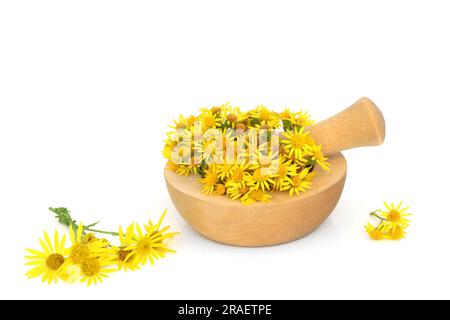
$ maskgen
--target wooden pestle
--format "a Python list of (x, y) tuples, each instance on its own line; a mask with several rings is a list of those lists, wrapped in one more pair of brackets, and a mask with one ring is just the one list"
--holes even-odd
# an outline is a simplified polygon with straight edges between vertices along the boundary
[(322, 145), (322, 151), (324, 155), (331, 155), (339, 152), (348, 149), (366, 146), (375, 146), (380, 145), (384, 142), (385, 136), (385, 122), (382, 113), (378, 108), (369, 98), (363, 97), (346, 109), (332, 117), (318, 123), (307, 128), (310, 132), (311, 136), (316, 140), (316, 143)]

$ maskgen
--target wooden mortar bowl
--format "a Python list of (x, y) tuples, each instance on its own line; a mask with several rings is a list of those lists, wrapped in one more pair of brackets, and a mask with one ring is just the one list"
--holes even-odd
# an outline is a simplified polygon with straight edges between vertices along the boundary
[(329, 155), (329, 159), (331, 171), (327, 172), (317, 169), (318, 174), (314, 179), (312, 188), (298, 196), (289, 197), (288, 192), (272, 192), (272, 201), (268, 203), (258, 203), (247, 206), (242, 205), (240, 201), (232, 200), (224, 196), (211, 196), (201, 193), (201, 184), (197, 183), (198, 176), (181, 176), (166, 169), (164, 173), (168, 192), (176, 208), (187, 222), (200, 234), (212, 240), (230, 245), (243, 246), (265, 246), (279, 244), (302, 238), (312, 232), (328, 217), (335, 207), (343, 190), (347, 170), (346, 161), (340, 151), (346, 149), (364, 146), (379, 145), (383, 143), (385, 135), (385, 128), (383, 116), (374, 103), (367, 98), (362, 98), (351, 106), (335, 116), (308, 128), (311, 134), (322, 147), (324, 154)]

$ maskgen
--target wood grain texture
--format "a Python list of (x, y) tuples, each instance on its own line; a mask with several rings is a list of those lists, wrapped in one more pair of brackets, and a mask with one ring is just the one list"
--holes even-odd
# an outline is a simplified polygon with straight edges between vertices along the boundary
[(199, 233), (208, 238), (222, 243), (239, 246), (265, 246), (288, 242), (305, 236), (317, 228), (328, 216), (337, 204), (344, 186), (347, 168), (345, 159), (340, 153), (329, 158), (332, 169), (329, 173), (318, 169), (318, 176), (314, 179), (313, 188), (297, 197), (289, 197), (288, 192), (272, 192), (273, 196), (272, 202), (266, 203), (258, 203), (248, 206), (242, 205), (240, 201), (234, 201), (224, 196), (209, 196), (201, 193), (201, 184), (197, 183), (198, 176), (181, 176), (169, 170), (165, 169), (165, 179), (170, 196), (177, 210), (190, 225)]

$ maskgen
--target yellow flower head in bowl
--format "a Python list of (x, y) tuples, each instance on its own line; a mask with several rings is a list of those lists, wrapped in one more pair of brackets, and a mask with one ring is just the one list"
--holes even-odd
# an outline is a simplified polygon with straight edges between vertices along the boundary
[(329, 164), (321, 149), (310, 135), (307, 127), (314, 123), (307, 112), (300, 111), (296, 112), (286, 109), (278, 113), (262, 105), (246, 112), (241, 111), (240, 107), (233, 107), (227, 103), (213, 108), (201, 108), (199, 115), (181, 116), (174, 123), (164, 142), (163, 155), (168, 161), (166, 168), (180, 175), (198, 175), (204, 193), (210, 195), (222, 195), (234, 200), (240, 200), (244, 205), (270, 201), (272, 192), (288, 192), (291, 197), (311, 189), (317, 166), (328, 172)]

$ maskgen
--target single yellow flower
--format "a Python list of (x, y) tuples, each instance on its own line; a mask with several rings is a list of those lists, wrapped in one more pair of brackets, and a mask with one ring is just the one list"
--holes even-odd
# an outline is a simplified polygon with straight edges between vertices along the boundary
[(283, 120), (288, 120), (292, 122), (293, 122), (295, 118), (295, 114), (296, 113), (292, 112), (288, 107), (281, 112), (279, 114), (280, 119)]
[(309, 135), (309, 131), (304, 132), (304, 127), (298, 129), (296, 128), (292, 131), (284, 132), (282, 133), (285, 138), (287, 138), (280, 141), (284, 144), (284, 148), (288, 151), (288, 156), (293, 156), (297, 159), (303, 158), (304, 149), (307, 144), (310, 143)]
[(315, 123), (311, 118), (311, 117), (308, 112), (307, 112), (300, 111), (295, 114), (295, 117), (293, 121), (293, 124), (296, 125), (303, 127), (309, 126)]
[(218, 117), (222, 116), (225, 113), (230, 111), (231, 109), (229, 102), (227, 102), (223, 104), (218, 106), (214, 106), (210, 108), (201, 108), (200, 111), (202, 113), (206, 113), (210, 112), (214, 115)]
[(70, 248), (66, 250), (70, 263), (76, 264), (80, 264), (89, 258), (98, 256), (103, 255), (109, 251), (107, 247), (108, 244), (102, 240), (96, 239), (92, 241), (83, 241), (83, 226), (84, 225), (80, 224), (77, 229), (76, 235), (72, 225), (70, 225), (70, 237), (72, 244)]
[(289, 176), (293, 176), (296, 175), (297, 169), (298, 169), (296, 165), (292, 164), (292, 160), (289, 160), (281, 162), (277, 172), (275, 175), (275, 189), (279, 191), (285, 190), (285, 189), (289, 187)]
[(232, 174), (227, 181), (227, 185), (232, 185), (237, 184), (242, 186), (244, 185), (246, 180), (250, 175), (250, 173), (246, 170), (248, 170), (249, 164), (243, 163), (241, 164), (236, 164), (234, 165), (232, 170)]
[(409, 213), (404, 213), (410, 208), (408, 207), (402, 208), (403, 202), (402, 200), (396, 207), (394, 203), (391, 203), (390, 205), (385, 202), (384, 203), (386, 210), (380, 210), (381, 214), (382, 217), (393, 227), (401, 226), (404, 227), (409, 225), (410, 221), (406, 217), (412, 215)]
[(387, 232), (386, 237), (391, 240), (399, 240), (403, 239), (406, 235), (406, 233), (403, 226), (397, 226), (393, 228), (392, 228)]
[(245, 205), (249, 205), (258, 202), (269, 202), (271, 198), (271, 195), (264, 192), (263, 190), (259, 189), (250, 189), (241, 199), (242, 203)]
[(180, 166), (177, 164), (176, 164), (170, 160), (168, 160), (166, 166), (167, 169), (171, 171), (177, 172), (179, 170)]
[(139, 265), (134, 264), (133, 262), (135, 255), (133, 251), (129, 246), (133, 246), (133, 237), (135, 236), (134, 229), (134, 223), (127, 227), (125, 234), (122, 228), (123, 227), (119, 227), (119, 237), (120, 247), (114, 247), (113, 249), (115, 256), (115, 260), (119, 268), (117, 269), (127, 271), (129, 270), (134, 271), (139, 269)]
[(195, 123), (197, 121), (197, 117), (196, 117), (192, 115), (190, 115), (186, 120), (187, 127), (192, 127)]
[(368, 223), (365, 227), (366, 232), (367, 232), (371, 239), (376, 240), (380, 240), (384, 239), (385, 235), (383, 231), (378, 228), (380, 227), (375, 227), (370, 223)]
[(220, 114), (221, 113), (213, 112), (216, 110), (209, 110), (200, 114), (199, 119), (201, 122), (204, 129), (215, 128), (219, 127), (221, 123)]
[(235, 168), (236, 168), (234, 164), (225, 164), (221, 165), (217, 165), (217, 169), (218, 177), (223, 180), (225, 180), (232, 176)]
[(164, 257), (165, 252), (175, 252), (174, 250), (170, 249), (164, 240), (172, 238), (179, 233), (174, 232), (170, 233), (167, 232), (170, 226), (161, 227), (162, 221), (167, 211), (166, 209), (161, 216), (157, 224), (154, 226), (151, 220), (144, 227), (146, 233), (144, 233), (141, 227), (136, 223), (136, 231), (131, 242), (131, 245), (126, 248), (126, 250), (131, 250), (130, 255), (133, 255), (133, 265), (142, 265), (149, 261), (153, 265), (155, 260), (161, 257)]
[(67, 261), (64, 254), (65, 250), (65, 242), (66, 238), (65, 234), (60, 240), (56, 229), (54, 233), (53, 244), (48, 234), (44, 230), (44, 240), (39, 239), (40, 244), (43, 251), (40, 251), (32, 249), (26, 249), (26, 251), (32, 255), (26, 256), (26, 259), (30, 261), (25, 264), (34, 267), (26, 273), (26, 277), (31, 278), (42, 276), (42, 282), (47, 281), (50, 285), (53, 281), (55, 284), (67, 265)]
[(187, 122), (185, 117), (181, 114), (180, 113), (178, 120), (173, 120), (174, 124), (173, 126), (168, 126), (171, 128), (176, 130), (183, 129), (187, 127)]
[(105, 255), (97, 257), (89, 257), (79, 264), (80, 270), (80, 282), (86, 282), (88, 287), (92, 284), (97, 284), (98, 282), (102, 282), (104, 278), (108, 277), (108, 274), (117, 270), (117, 269), (112, 267), (115, 263), (112, 255)]
[(311, 184), (313, 180), (318, 174), (318, 173), (314, 171), (310, 171), (312, 172), (307, 172), (309, 173), (305, 176), (303, 180), (306, 181), (311, 182)]
[(275, 184), (275, 181), (272, 179), (273, 175), (265, 174), (262, 168), (258, 168), (254, 170), (252, 175), (248, 177), (249, 186), (253, 187), (256, 189), (260, 189), (263, 191), (272, 189), (271, 188), (271, 186)]
[(239, 199), (246, 194), (250, 190), (249, 187), (244, 184), (236, 183), (231, 182), (228, 186), (227, 190), (227, 194), (230, 199), (235, 200)]
[(205, 194), (212, 194), (216, 185), (217, 184), (219, 179), (219, 175), (217, 171), (216, 166), (212, 165), (206, 170), (205, 175), (204, 177), (200, 179), (200, 181), (203, 185), (202, 190)]
[(154, 225), (150, 219), (145, 227), (145, 228), (150, 237), (154, 243), (153, 248), (156, 254), (154, 258), (158, 259), (158, 257), (164, 257), (167, 252), (173, 253), (177, 252), (174, 250), (169, 248), (167, 242), (175, 236), (179, 234), (178, 232), (167, 232), (170, 226), (166, 226), (162, 227), (162, 222), (167, 212), (167, 208), (160, 217), (156, 225)]
[(305, 179), (309, 172), (309, 168), (305, 168), (301, 170), (301, 172), (293, 176), (289, 177), (288, 176), (289, 186), (285, 187), (283, 187), (283, 190), (289, 190), (289, 195), (292, 196), (295, 192), (296, 196), (300, 194), (300, 192), (304, 192), (309, 189), (310, 189), (311, 185), (311, 182)]
[(177, 168), (176, 173), (180, 175), (184, 175), (186, 176), (192, 173), (196, 173), (197, 169), (196, 165), (185, 165), (181, 164), (178, 166), (178, 170)]
[(314, 164), (318, 164), (322, 169), (326, 171), (330, 171), (329, 166), (330, 166), (328, 162), (327, 163), (328, 158), (326, 158), (323, 154), (321, 149), (321, 145), (317, 145), (313, 144), (315, 145), (307, 145), (305, 148), (305, 154), (311, 157), (310, 160), (314, 162)]
[(215, 193), (218, 195), (222, 195), (226, 194), (227, 189), (226, 188), (224, 184), (217, 184), (215, 188)]
[(260, 105), (255, 109), (250, 111), (250, 116), (251, 118), (258, 119), (261, 125), (266, 125), (270, 127), (274, 127), (279, 125), (279, 120), (276, 113), (270, 110), (265, 106), (264, 105)]
[(164, 147), (164, 148), (162, 152), (163, 156), (170, 161), (171, 161), (172, 157), (172, 153), (173, 147), (174, 146), (166, 144)]
[(205, 161), (208, 163), (213, 163), (217, 158), (216, 153), (220, 153), (220, 149), (213, 135), (209, 136), (206, 133), (203, 137), (203, 140), (198, 141), (194, 141), (193, 147), (194, 153), (198, 155), (200, 159)]
[(252, 170), (260, 168), (264, 168), (265, 174), (270, 174), (272, 175), (277, 173), (281, 160), (279, 156), (278, 152), (274, 152), (268, 148), (266, 143), (258, 148), (258, 152), (250, 155), (250, 159), (252, 162), (249, 168)]

